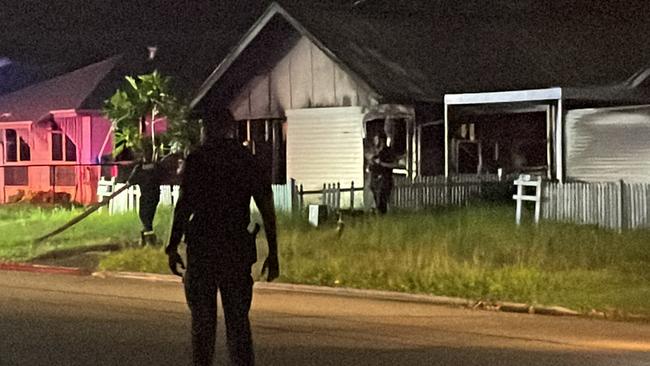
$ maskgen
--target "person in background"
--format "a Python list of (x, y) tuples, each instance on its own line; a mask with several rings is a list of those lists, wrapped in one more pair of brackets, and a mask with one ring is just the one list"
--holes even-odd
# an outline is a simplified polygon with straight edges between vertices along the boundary
[(370, 174), (370, 185), (377, 210), (381, 214), (387, 213), (388, 203), (393, 186), (393, 169), (398, 167), (397, 160), (395, 155), (387, 144), (387, 136), (382, 130), (373, 136), (373, 143), (371, 152), (366, 157)]

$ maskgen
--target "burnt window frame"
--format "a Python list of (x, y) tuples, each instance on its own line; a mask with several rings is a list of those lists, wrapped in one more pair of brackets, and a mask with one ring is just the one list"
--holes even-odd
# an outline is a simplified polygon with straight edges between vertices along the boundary
[[(286, 118), (260, 118), (258, 119), (245, 119), (237, 121), (237, 138), (239, 142), (250, 151), (253, 156), (259, 157), (258, 149), (261, 145), (265, 145), (266, 151), (271, 153), (270, 157), (271, 161), (270, 180), (272, 184), (286, 184), (287, 179), (286, 172), (286, 163), (287, 159), (286, 152)], [(273, 149), (277, 149), (276, 153), (279, 154), (277, 167), (273, 168)], [(274, 137), (279, 145), (275, 146), (273, 143)]]

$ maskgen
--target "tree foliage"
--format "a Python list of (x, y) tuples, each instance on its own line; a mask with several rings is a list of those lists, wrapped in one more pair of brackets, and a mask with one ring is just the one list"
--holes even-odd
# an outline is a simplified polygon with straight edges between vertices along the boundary
[[(146, 162), (156, 162), (165, 155), (171, 153), (181, 153), (185, 155), (200, 142), (200, 121), (191, 117), (189, 106), (173, 94), (171, 90), (171, 78), (156, 71), (136, 77), (126, 76), (126, 82), (124, 87), (116, 91), (105, 103), (104, 113), (112, 122), (113, 131), (114, 157), (129, 149), (136, 157)], [(167, 120), (167, 128), (164, 133), (151, 137), (151, 126), (147, 126), (147, 121), (151, 121), (163, 117)]]

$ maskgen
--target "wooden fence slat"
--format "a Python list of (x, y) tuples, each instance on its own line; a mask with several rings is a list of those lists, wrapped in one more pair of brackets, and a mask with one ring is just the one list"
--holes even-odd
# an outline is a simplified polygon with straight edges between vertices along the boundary
[(644, 228), (650, 226), (650, 184), (644, 183), (626, 183), (622, 182), (614, 183), (565, 183), (545, 182), (542, 195), (543, 209), (542, 215), (545, 219), (580, 223), (585, 224), (592, 224), (612, 229)]

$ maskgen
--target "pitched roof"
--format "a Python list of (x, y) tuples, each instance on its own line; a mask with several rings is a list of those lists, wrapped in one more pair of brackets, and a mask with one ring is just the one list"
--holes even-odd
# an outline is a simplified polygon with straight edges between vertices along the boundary
[(155, 69), (172, 78), (172, 86), (177, 96), (183, 98), (194, 94), (203, 80), (208, 76), (213, 67), (212, 60), (214, 52), (208, 52), (202, 44), (160, 49), (152, 61), (144, 47), (134, 49), (61, 75), (0, 96), (0, 123), (12, 121), (33, 121), (41, 119), (54, 110), (101, 110), (106, 100), (118, 89), (125, 85), (125, 75), (136, 76), (151, 72)]
[(650, 24), (639, 17), (629, 16), (634, 10), (611, 7), (604, 9), (588, 4), (581, 8), (584, 12), (574, 11), (569, 7), (549, 8), (533, 1), (515, 2), (452, 2), (431, 1), (418, 3), (422, 7), (403, 13), (323, 10), (315, 11), (299, 5), (286, 7), (273, 3), (203, 84), (194, 100), (193, 106), (215, 85), (237, 58), (274, 17), (282, 17), (303, 35), (308, 37), (327, 54), (370, 86), (386, 99), (399, 100), (441, 101), (444, 93), (541, 88), (555, 86), (579, 87), (617, 83), (626, 79), (637, 70), (645, 66), (650, 58), (650, 50), (639, 35), (650, 33)]
[(96, 89), (114, 67), (121, 57), (117, 56), (82, 68), (66, 74), (35, 84), (14, 92), (0, 96), (0, 121), (36, 121), (43, 117), (53, 110), (84, 109), (94, 109), (101, 106), (97, 104)]

